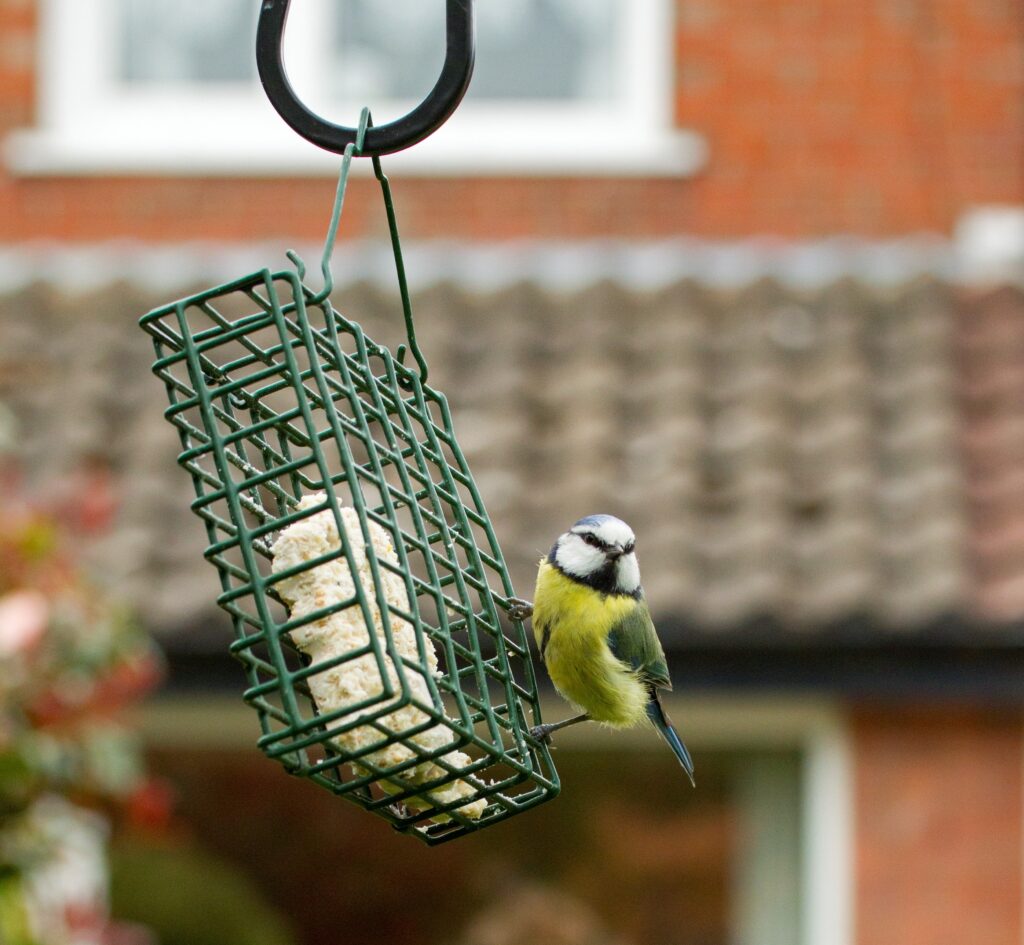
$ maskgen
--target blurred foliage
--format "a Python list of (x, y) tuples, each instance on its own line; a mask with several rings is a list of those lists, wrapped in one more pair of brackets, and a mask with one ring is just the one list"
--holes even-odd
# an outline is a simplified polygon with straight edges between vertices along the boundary
[(123, 718), (123, 711), (151, 689), (160, 677), (160, 662), (155, 646), (122, 606), (77, 568), (68, 550), (76, 536), (63, 524), (56, 511), (44, 511), (21, 499), (9, 480), (0, 491), (0, 831), (43, 794), (58, 794), (89, 806), (104, 806), (125, 801), (145, 785), (140, 747)]
[(101, 476), (83, 475), (76, 482), (82, 488), (48, 507), (28, 500), (13, 466), (0, 462), (0, 940), (7, 945), (60, 945), (68, 941), (152, 943), (146, 930), (111, 924), (107, 913), (105, 847), (110, 815), (119, 810), (135, 810), (138, 798), (152, 797), (153, 789), (145, 775), (141, 748), (123, 713), (161, 678), (161, 662), (153, 644), (124, 608), (78, 567), (71, 550), (86, 532), (107, 527), (113, 507)]
[(162, 675), (161, 657), (147, 634), (121, 604), (77, 565), (77, 546), (110, 527), (117, 502), (104, 465), (88, 462), (74, 477), (62, 501), (30, 502), (13, 466), (4, 464), (0, 443), (0, 944), (5, 945), (63, 945), (75, 941), (96, 945), (292, 945), (283, 920), (264, 903), (238, 870), (180, 843), (120, 848), (113, 862), (114, 910), (108, 900), (108, 836), (113, 825), (135, 836), (180, 833), (173, 821), (171, 788), (146, 774), (141, 744), (125, 712), (153, 688)]
[(233, 867), (193, 848), (178, 844), (162, 843), (158, 845), (135, 842), (114, 845), (111, 857), (111, 900), (113, 913), (120, 918), (141, 922), (154, 933), (161, 945), (292, 945), (294, 940), (283, 919), (267, 905), (256, 888)]

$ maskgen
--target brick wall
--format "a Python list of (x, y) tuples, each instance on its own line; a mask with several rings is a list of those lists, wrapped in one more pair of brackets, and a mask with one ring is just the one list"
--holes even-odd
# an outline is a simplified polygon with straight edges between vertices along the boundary
[(0, 136), (11, 128), (27, 124), (32, 120), (32, 108), (35, 91), (34, 75), (35, 59), (36, 9), (34, 0), (0, 0), (0, 86)]
[[(842, 232), (883, 237), (925, 230), (949, 232), (960, 212), (975, 203), (1024, 202), (1024, 7), (1016, 0), (768, 0), (678, 0), (676, 119), (707, 137), (710, 163), (691, 179), (402, 179), (396, 184), (407, 235), (478, 238), (627, 236), (660, 237), (682, 233), (725, 238), (771, 233), (800, 238)], [(43, 236), (83, 240), (136, 235), (148, 239), (277, 237), (320, 238), (332, 184), (329, 180), (13, 179), (0, 176), (0, 242)], [(32, 72), (35, 0), (0, 0), (0, 134), (31, 119), (34, 84)], [(358, 181), (346, 211), (348, 233), (364, 232), (379, 224), (364, 212), (369, 185)]]
[(680, 122), (699, 128), (708, 138), (713, 157), (704, 179), (694, 187), (693, 215), (709, 233), (739, 234), (753, 221), (754, 229), (799, 234), (847, 231), (874, 235), (928, 229), (947, 230), (964, 207), (977, 202), (1020, 202), (1024, 194), (1024, 7), (1013, 0), (877, 0), (854, 4), (839, 0), (782, 0), (738, 3), (721, 0), (680, 0), (678, 114)]
[(1018, 945), (1021, 940), (1022, 832), (1022, 763), (1021, 718), (1018, 711), (994, 712), (949, 708), (938, 710), (892, 706), (855, 711), (852, 727), (855, 753), (856, 883), (856, 945), (962, 945), (969, 942), (991, 945)]

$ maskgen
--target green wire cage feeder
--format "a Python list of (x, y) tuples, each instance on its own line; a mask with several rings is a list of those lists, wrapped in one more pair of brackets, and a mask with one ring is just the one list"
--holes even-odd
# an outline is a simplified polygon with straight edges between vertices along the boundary
[[(435, 844), (497, 822), (555, 796), (560, 786), (547, 747), (529, 733), (540, 720), (536, 679), (522, 622), (499, 620), (515, 599), (499, 544), (455, 435), (446, 398), (426, 384), (427, 367), (416, 341), (389, 186), (378, 155), (413, 143), (429, 133), (413, 123), (402, 138), (401, 122), (373, 129), (365, 110), (358, 129), (320, 123), (310, 130), (302, 117), (284, 115), (303, 134), (344, 155), (322, 266), (325, 287), (317, 292), (305, 285), (305, 265), (289, 252), (294, 269), (264, 269), (149, 312), (140, 321), (156, 345), (154, 371), (165, 384), (171, 405), (165, 415), (181, 436), (180, 464), (190, 473), (197, 496), (191, 507), (205, 523), (209, 540), (206, 556), (219, 571), (222, 589), (218, 602), (232, 617), (236, 638), (230, 649), (244, 665), (249, 683), (243, 697), (258, 713), (262, 734), (258, 746), (288, 769), (388, 819), (395, 827)], [(330, 259), (352, 161), (370, 155), (387, 210), (408, 341), (393, 354), (332, 307)], [(448, 82), (448, 103), (433, 104), (435, 128), (461, 99), (473, 61), (468, 0), (448, 0), (449, 55), (438, 89)], [(260, 20), (258, 62), (275, 107), (290, 95), (278, 54), (287, 1), (265, 0)], [(450, 60), (463, 63), (462, 86), (452, 82)], [(278, 71), (277, 100), (266, 71)]]

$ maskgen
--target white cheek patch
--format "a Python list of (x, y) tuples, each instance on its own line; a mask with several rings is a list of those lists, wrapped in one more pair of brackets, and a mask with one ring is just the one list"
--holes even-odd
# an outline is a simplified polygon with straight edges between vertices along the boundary
[(617, 563), (616, 582), (618, 588), (627, 593), (634, 593), (640, 586), (640, 575), (638, 562), (635, 553), (631, 553), (619, 559)]
[(556, 554), (556, 562), (566, 573), (581, 577), (586, 577), (601, 569), (606, 563), (605, 556), (601, 550), (587, 544), (579, 537), (575, 535), (569, 535), (560, 542)]

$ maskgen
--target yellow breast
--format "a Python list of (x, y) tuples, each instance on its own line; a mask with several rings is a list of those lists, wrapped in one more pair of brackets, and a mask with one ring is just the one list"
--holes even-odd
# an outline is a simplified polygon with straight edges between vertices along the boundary
[(561, 694), (596, 720), (617, 727), (629, 726), (644, 720), (648, 692), (633, 671), (613, 656), (607, 644), (608, 632), (639, 604), (632, 597), (617, 595), (605, 595), (567, 577), (543, 559), (538, 574), (532, 621), (535, 635), (552, 681)]

